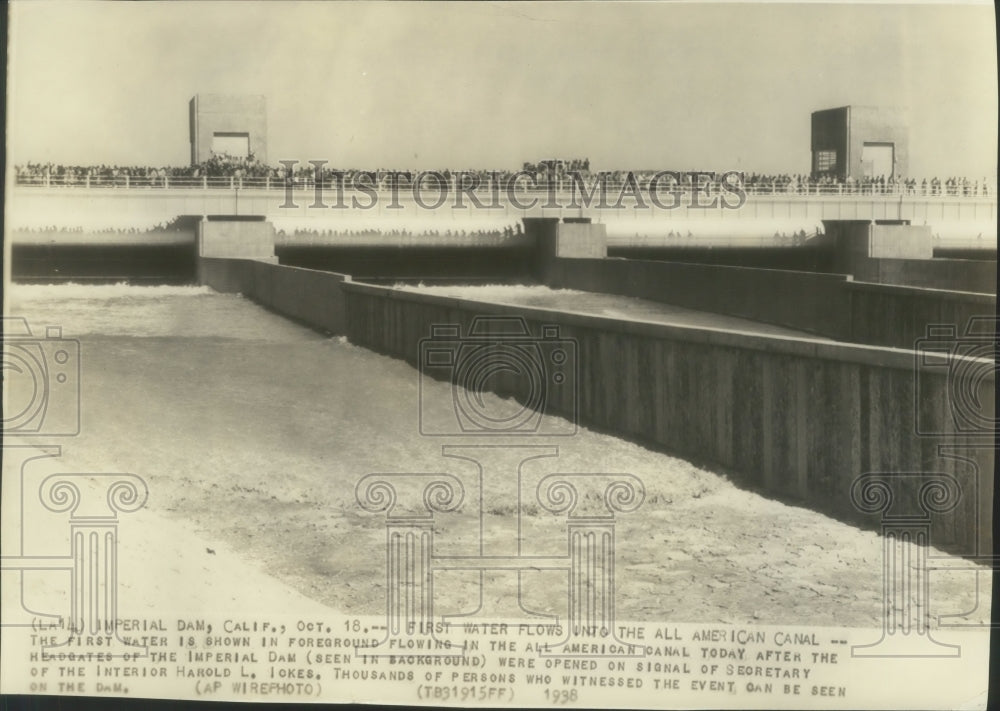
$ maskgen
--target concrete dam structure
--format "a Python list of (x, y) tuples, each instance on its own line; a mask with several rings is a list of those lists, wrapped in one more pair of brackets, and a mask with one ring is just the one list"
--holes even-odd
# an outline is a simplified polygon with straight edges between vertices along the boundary
[[(312, 174), (297, 172), (296, 161), (281, 161), (285, 177), (203, 173), (19, 175), (8, 212), (13, 278), (26, 281), (104, 280), (196, 282), (223, 292), (238, 292), (280, 315), (414, 365), (423, 373), (465, 386), (457, 352), (450, 366), (427, 370), (423, 348), (443, 325), (452, 345), (473, 337), (490, 318), (519, 323), (539, 354), (555, 338), (573, 354), (557, 388), (548, 361), (535, 363), (536, 390), (504, 371), (475, 384), (525, 407), (710, 464), (742, 485), (868, 528), (900, 515), (924, 522), (934, 545), (980, 562), (991, 550), (990, 516), (993, 497), (995, 356), (987, 348), (996, 336), (996, 187), (991, 183), (933, 184), (891, 180), (906, 175), (910, 149), (903, 123), (894, 112), (861, 107), (843, 107), (813, 114), (813, 179), (735, 186), (724, 176), (659, 185), (647, 176), (644, 188), (620, 175), (607, 191), (582, 195), (566, 176), (549, 174), (542, 183), (469, 184), (458, 174), (405, 186), (343, 184), (326, 180), (322, 160)], [(220, 153), (267, 162), (266, 98), (205, 94), (190, 103), (192, 169)], [(519, 283), (574, 291), (538, 307), (474, 291), (445, 296), (394, 283)], [(962, 493), (956, 506), (945, 511), (917, 480), (937, 477)], [(625, 316), (608, 305), (623, 297), (638, 307)]]
[(985, 229), (984, 238), (996, 235), (996, 193), (969, 195), (818, 191), (809, 193), (773, 191), (747, 193), (742, 201), (727, 195), (718, 184), (705, 184), (702, 190), (664, 191), (660, 207), (651, 205), (648, 195), (638, 210), (635, 198), (612, 187), (603, 203), (597, 195), (590, 198), (567, 187), (497, 191), (486, 187), (463, 192), (457, 185), (436, 189), (344, 191), (307, 184), (288, 185), (270, 180), (206, 177), (189, 186), (171, 188), (167, 179), (157, 185), (91, 187), (86, 184), (62, 185), (16, 185), (10, 220), (15, 228), (45, 226), (61, 221), (78, 225), (122, 222), (136, 226), (145, 221), (154, 224), (182, 215), (263, 215), (272, 220), (357, 219), (363, 221), (431, 218), (441, 223), (467, 221), (477, 213), (493, 221), (516, 220), (528, 217), (585, 218), (617, 225), (610, 233), (611, 238), (635, 241), (634, 232), (648, 230), (650, 221), (686, 226), (726, 221), (729, 231), (774, 225), (815, 227), (825, 220), (903, 220), (947, 231), (975, 229), (973, 236)]
[[(285, 264), (345, 272), (370, 278), (445, 278), (512, 279), (529, 271), (533, 242), (519, 228), (524, 219), (577, 219), (605, 224), (609, 256), (751, 266), (819, 272), (842, 272), (824, 222), (860, 221), (928, 226), (933, 237), (932, 256), (964, 260), (957, 273), (987, 273), (992, 267), (967, 262), (996, 260), (995, 195), (933, 195), (752, 193), (738, 210), (724, 208), (715, 187), (715, 208), (696, 207), (694, 197), (686, 192), (675, 210), (568, 206), (581, 197), (570, 192), (529, 192), (508, 196), (501, 193), (496, 209), (458, 209), (450, 200), (437, 204), (433, 190), (418, 201), (408, 194), (377, 193), (372, 209), (334, 209), (334, 195), (328, 189), (317, 198), (315, 189), (304, 186), (293, 190), (252, 184), (244, 188), (242, 179), (224, 178), (227, 186), (203, 187), (110, 186), (106, 187), (16, 185), (8, 214), (15, 277), (33, 279), (97, 278), (145, 278), (181, 282), (194, 278), (195, 224), (207, 215), (269, 220), (277, 229), (275, 255)], [(903, 284), (897, 270), (886, 268), (881, 279)], [(360, 196), (349, 193), (342, 195), (347, 204)], [(101, 262), (111, 270), (101, 275)], [(545, 207), (550, 199), (560, 207)]]

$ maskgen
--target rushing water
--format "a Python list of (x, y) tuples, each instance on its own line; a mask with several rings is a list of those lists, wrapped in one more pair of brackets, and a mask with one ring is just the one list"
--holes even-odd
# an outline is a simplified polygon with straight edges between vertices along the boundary
[[(385, 515), (363, 510), (355, 496), (356, 482), (370, 473), (448, 472), (465, 482), (465, 501), (454, 513), (440, 516), (435, 545), (452, 554), (517, 551), (549, 555), (566, 547), (565, 519), (540, 510), (534, 497), (540, 478), (552, 472), (631, 473), (646, 489), (642, 509), (618, 517), (619, 612), (622, 618), (818, 624), (878, 624), (880, 611), (880, 542), (876, 535), (739, 489), (720, 474), (636, 444), (581, 428), (573, 437), (529, 437), (519, 443), (546, 450), (512, 450), (487, 437), (430, 437), (420, 434), (420, 398), (450, 404), (453, 390), (448, 383), (424, 379), (411, 366), (296, 325), (238, 296), (218, 294), (205, 287), (67, 286), (16, 286), (9, 291), (10, 314), (27, 318), (37, 338), (45, 337), (45, 326), (60, 325), (63, 338), (79, 340), (81, 434), (60, 440), (65, 465), (79, 471), (128, 471), (146, 478), (151, 493), (148, 507), (180, 518), (207, 539), (224, 540), (249, 561), (330, 607), (373, 615), (383, 608)], [(500, 599), (510, 599), (523, 581), (525, 606), (559, 612), (565, 586), (543, 572), (519, 578), (501, 574), (487, 581)], [(475, 584), (443, 577), (437, 589), (444, 607), (466, 611), (478, 599)], [(973, 608), (967, 582), (949, 589), (959, 611)], [(558, 293), (503, 288), (516, 299), (552, 301)], [(451, 458), (441, 445), (490, 445)], [(550, 434), (571, 433), (569, 423), (555, 418), (542, 429)], [(532, 452), (554, 455), (524, 462)]]
[(415, 291), (444, 296), (574, 312), (626, 320), (633, 320), (734, 331), (815, 338), (812, 334), (785, 327), (633, 297), (568, 289), (555, 289), (542, 285), (487, 284), (479, 285), (437, 285), (396, 283), (395, 288)]

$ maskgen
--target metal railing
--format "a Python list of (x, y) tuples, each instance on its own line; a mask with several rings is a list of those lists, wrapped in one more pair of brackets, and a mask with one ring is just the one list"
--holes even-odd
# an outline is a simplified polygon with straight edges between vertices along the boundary
[[(903, 196), (969, 198), (996, 197), (996, 183), (969, 180), (961, 183), (936, 183), (921, 181), (916, 184), (894, 183), (852, 183), (788, 182), (775, 180), (747, 182), (742, 184), (711, 182), (699, 184), (698, 191), (708, 196), (733, 195), (740, 187), (747, 196), (811, 197), (838, 196), (898, 197)], [(64, 174), (15, 174), (15, 186), (103, 189), (190, 189), (215, 190), (316, 191), (316, 180), (308, 176), (288, 178), (276, 177), (133, 175), (78, 175)], [(374, 191), (381, 192), (404, 191), (473, 193), (481, 196), (495, 194), (560, 193), (600, 191), (601, 177), (595, 177), (582, 183), (571, 179), (530, 180), (523, 175), (517, 179), (501, 175), (497, 182), (486, 176), (454, 174), (443, 181), (425, 173), (418, 186), (414, 180), (400, 179), (394, 183), (390, 178), (360, 185), (350, 174), (346, 180), (324, 179), (321, 189), (324, 193)], [(623, 191), (637, 189), (647, 196), (655, 189), (655, 194), (666, 199), (677, 193), (691, 194), (695, 187), (689, 182), (670, 183), (641, 178), (633, 182), (618, 178), (603, 178), (604, 190), (609, 199), (615, 200)]]

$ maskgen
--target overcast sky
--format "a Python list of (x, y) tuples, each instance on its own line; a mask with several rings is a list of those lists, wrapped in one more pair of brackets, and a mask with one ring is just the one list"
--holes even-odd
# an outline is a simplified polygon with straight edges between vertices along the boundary
[(964, 5), (597, 3), (523, 4), (494, 3), (160, 2), (156, 3), (15, 1), (11, 3), (8, 90), (8, 161), (179, 165), (189, 162), (188, 100), (198, 92), (264, 93), (268, 100), (269, 161), (323, 159), (338, 167), (512, 167), (546, 157), (589, 157), (594, 168), (738, 169), (763, 172), (808, 172), (810, 112), (846, 104), (907, 106), (911, 129), (910, 175), (996, 175), (997, 83), (993, 4)]

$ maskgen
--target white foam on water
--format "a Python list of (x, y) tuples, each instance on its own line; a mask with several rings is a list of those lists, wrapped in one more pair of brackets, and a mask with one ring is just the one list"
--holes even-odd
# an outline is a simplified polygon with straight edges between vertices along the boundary
[[(471, 472), (467, 465), (442, 457), (441, 439), (423, 435), (420, 405), (426, 401), (440, 431), (459, 432), (454, 407), (455, 388), (448, 382), (422, 378), (411, 365), (292, 324), (244, 299), (198, 287), (60, 286), (27, 288), (28, 298), (15, 302), (35, 325), (62, 324), (67, 338), (82, 333), (80, 355), (84, 428), (68, 444), (62, 465), (77, 471), (131, 471), (149, 482), (151, 512), (175, 515), (207, 540), (219, 539), (239, 556), (297, 586), (304, 593), (335, 609), (372, 614), (380, 604), (369, 591), (383, 579), (384, 532), (378, 517), (366, 518), (355, 496), (355, 483), (370, 472)], [(874, 531), (860, 531), (816, 513), (775, 502), (738, 488), (712, 470), (582, 426), (575, 435), (534, 441), (558, 446), (558, 459), (540, 460), (525, 470), (537, 477), (552, 471), (628, 473), (642, 481), (646, 496), (642, 509), (619, 520), (626, 553), (619, 581), (640, 586), (621, 597), (623, 619), (645, 614), (645, 591), (654, 591), (657, 606), (674, 594), (665, 575), (695, 575), (684, 567), (691, 558), (734, 586), (761, 577), (790, 601), (801, 595), (801, 582), (850, 576), (849, 587), (830, 601), (855, 601), (860, 590), (870, 602), (851, 602), (851, 620), (879, 620), (881, 541)], [(487, 448), (483, 506), (499, 534), (520, 500), (509, 485), (517, 471), (500, 448)], [(452, 513), (450, 545), (474, 543), (480, 503), (469, 498), (466, 509)], [(530, 516), (532, 543), (544, 549), (565, 542), (563, 525), (541, 514)], [(787, 622), (817, 619), (815, 610), (783, 610), (777, 602), (762, 611)], [(533, 296), (561, 294), (545, 287), (489, 285), (484, 290)], [(756, 609), (753, 598), (724, 603), (727, 613), (747, 620)], [(547, 414), (541, 432), (566, 435), (570, 422)], [(706, 588), (685, 585), (690, 609), (703, 610)], [(829, 604), (820, 622), (830, 625), (845, 614), (842, 604)], [(794, 560), (769, 576), (765, 570), (775, 554)], [(955, 609), (973, 609), (970, 592), (959, 589)], [(487, 392), (482, 411), (494, 412), (505, 404)], [(213, 582), (230, 571), (205, 567), (203, 574)], [(825, 549), (810, 546), (818, 540), (839, 543)], [(456, 287), (424, 287), (439, 293)]]
[(167, 297), (199, 296), (217, 293), (208, 286), (194, 285), (136, 285), (123, 282), (112, 284), (83, 284), (70, 281), (57, 284), (24, 284), (14, 283), (9, 285), (7, 293), (9, 298), (19, 301), (51, 301), (81, 298), (86, 299), (105, 299), (119, 297), (134, 299), (155, 299)]
[(44, 334), (47, 326), (60, 326), (64, 337), (73, 338), (86, 335), (145, 337), (212, 338), (270, 341), (306, 340), (320, 338), (318, 334), (258, 308), (253, 303), (237, 294), (221, 294), (206, 286), (192, 285), (154, 285), (61, 283), (51, 285), (15, 284), (8, 290), (5, 316), (27, 319), (32, 333)]
[(401, 282), (393, 284), (393, 289), (418, 291), (422, 293), (461, 298), (466, 298), (491, 301), (496, 300), (510, 301), (512, 299), (520, 303), (524, 298), (539, 297), (550, 297), (567, 298), (588, 293), (572, 289), (555, 289), (542, 285), (492, 284), (460, 285), (430, 285), (422, 283), (412, 284)]
[(594, 315), (632, 321), (659, 323), (725, 330), (729, 332), (745, 332), (802, 337), (810, 334), (783, 327), (761, 323), (738, 317), (708, 312), (636, 297), (568, 289), (553, 289), (543, 285), (486, 284), (480, 285), (416, 285), (399, 283), (394, 285), (396, 289), (461, 299)]

